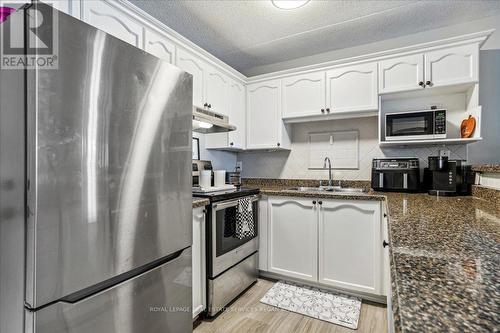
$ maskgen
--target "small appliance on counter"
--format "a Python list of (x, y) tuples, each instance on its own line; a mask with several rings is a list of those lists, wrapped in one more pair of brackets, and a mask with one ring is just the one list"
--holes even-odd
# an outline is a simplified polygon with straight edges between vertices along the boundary
[(424, 169), (424, 186), (430, 195), (448, 196), (463, 195), (470, 195), (472, 184), (474, 184), (475, 179), (475, 175), (470, 165), (465, 165), (463, 160), (449, 160), (447, 156), (429, 156), (428, 161), (429, 167)]
[(420, 190), (420, 179), (419, 162), (418, 158), (399, 158), (395, 159), (389, 158), (383, 158), (381, 159), (373, 159), (372, 166), (371, 186), (374, 190), (381, 191), (412, 192), (416, 192)]
[(233, 172), (226, 172), (226, 182), (227, 184), (231, 184), (237, 187), (237, 188), (241, 187), (241, 168), (238, 166), (236, 166)]

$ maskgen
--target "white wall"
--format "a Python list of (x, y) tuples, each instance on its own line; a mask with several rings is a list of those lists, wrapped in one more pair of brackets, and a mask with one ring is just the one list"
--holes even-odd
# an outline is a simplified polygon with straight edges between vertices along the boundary
[(193, 137), (199, 138), (200, 146), (200, 159), (204, 160), (208, 160), (212, 161), (212, 163), (214, 170), (221, 169), (230, 171), (234, 170), (236, 162), (236, 154), (234, 153), (221, 151), (209, 150), (205, 149), (205, 135), (211, 135), (209, 134), (204, 134), (193, 132)]
[(467, 159), (467, 148), (463, 145), (452, 145), (445, 147), (401, 148), (387, 148), (381, 149), (378, 144), (377, 117), (326, 121), (297, 124), (292, 125), (292, 137), (291, 152), (265, 152), (243, 153), (238, 154), (238, 160), (243, 161), (243, 177), (302, 179), (324, 179), (328, 177), (328, 170), (308, 170), (309, 138), (309, 132), (349, 130), (359, 129), (359, 170), (333, 170), (333, 176), (335, 180), (341, 179), (348, 180), (371, 180), (371, 163), (373, 158), (382, 157), (418, 157), (422, 168), (427, 166), (427, 156), (432, 155), (437, 155), (439, 149), (449, 149), (451, 153), (451, 159)]

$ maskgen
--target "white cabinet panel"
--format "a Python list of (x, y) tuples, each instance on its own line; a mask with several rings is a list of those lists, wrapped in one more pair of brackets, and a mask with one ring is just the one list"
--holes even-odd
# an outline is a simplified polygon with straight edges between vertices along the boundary
[(478, 81), (478, 65), (479, 49), (477, 44), (473, 44), (425, 53), (425, 80), (430, 82), (430, 87), (434, 87)]
[(149, 29), (145, 29), (145, 51), (174, 65), (175, 59), (175, 54), (176, 46), (174, 42), (169, 39), (164, 35)]
[(351, 66), (332, 69), (326, 73), (327, 101), (327, 111), (334, 113), (339, 112), (362, 111), (367, 110), (378, 110), (377, 73), (377, 63), (369, 63)]
[(206, 309), (206, 269), (205, 238), (206, 238), (205, 231), (205, 218), (204, 207), (200, 207), (193, 210), (193, 234), (192, 257), (192, 300), (193, 318)]
[(263, 271), (268, 271), (268, 200), (266, 197), (262, 197), (259, 201), (259, 218), (258, 222), (259, 244), (259, 269)]
[(282, 98), (283, 112), (283, 118), (289, 118), (316, 115), (321, 115), (325, 108), (325, 72), (322, 71), (285, 78), (282, 81), (282, 90), (283, 94)]
[(229, 119), (230, 123), (236, 126), (236, 130), (228, 133), (229, 146), (234, 148), (245, 149), (246, 145), (245, 140), (246, 142), (246, 87), (243, 85), (235, 81), (232, 81), (230, 87), (229, 100), (230, 98), (229, 109)]
[(191, 53), (181, 48), (178, 48), (176, 54), (176, 65), (180, 68), (189, 73), (193, 75), (193, 105), (203, 108), (205, 101), (204, 91), (206, 66), (205, 62), (198, 57)]
[(302, 199), (298, 200), (294, 199), (269, 199), (268, 206), (268, 270), (275, 273), (311, 281), (317, 281), (317, 212), (312, 200)]
[(281, 87), (280, 80), (273, 80), (254, 84), (247, 86), (247, 149), (269, 148), (278, 147), (282, 145), (280, 141), (281, 125)]
[(228, 115), (229, 103), (229, 78), (221, 72), (215, 68), (211, 66), (207, 66), (206, 76), (205, 91), (206, 101), (210, 106), (210, 110), (226, 115)]
[(382, 248), (381, 239), (380, 202), (371, 202), (336, 200), (323, 200), (321, 207), (319, 219), (319, 282), (336, 287), (376, 294), (381, 293), (381, 256)]
[(142, 38), (143, 34), (143, 27), (139, 21), (107, 2), (103, 1), (82, 1), (81, 4), (82, 8), (83, 20), (89, 24), (137, 47), (143, 48), (143, 42)]
[(414, 90), (423, 88), (424, 76), (424, 58), (422, 54), (414, 54), (416, 55), (411, 55), (388, 59), (378, 62), (379, 70), (379, 93), (385, 93), (403, 91)]

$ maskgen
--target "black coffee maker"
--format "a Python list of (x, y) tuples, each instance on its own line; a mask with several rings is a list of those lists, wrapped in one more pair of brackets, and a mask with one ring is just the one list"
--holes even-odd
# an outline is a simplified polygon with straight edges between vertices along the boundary
[(465, 195), (470, 195), (472, 186), (475, 180), (475, 174), (472, 170), (470, 165), (465, 165), (463, 160), (448, 160), (448, 156), (428, 156), (428, 168), (424, 168), (424, 185), (430, 195), (448, 196)]

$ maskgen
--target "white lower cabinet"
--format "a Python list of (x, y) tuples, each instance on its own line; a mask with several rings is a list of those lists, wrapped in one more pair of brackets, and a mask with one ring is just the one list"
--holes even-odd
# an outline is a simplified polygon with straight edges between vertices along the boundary
[(375, 294), (381, 294), (381, 243), (380, 202), (372, 201), (323, 200), (319, 212), (319, 230), (318, 234), (319, 240), (318, 244), (319, 254), (319, 273), (318, 282), (340, 288)]
[(193, 233), (192, 256), (192, 299), (193, 319), (199, 314), (206, 309), (206, 261), (205, 246), (205, 207), (200, 207), (193, 209)]
[(342, 289), (366, 295), (381, 296), (386, 294), (385, 282), (387, 278), (385, 269), (387, 250), (382, 244), (384, 239), (382, 223), (381, 202), (364, 200), (331, 200), (312, 198), (304, 198), (268, 197), (267, 201), (262, 199), (260, 205), (261, 209), (267, 208), (267, 214), (261, 214), (259, 223), (260, 231), (260, 262), (259, 267), (261, 271)]
[(313, 281), (317, 281), (317, 211), (316, 207), (311, 200), (283, 199), (269, 199), (268, 213), (268, 271), (306, 280)]

